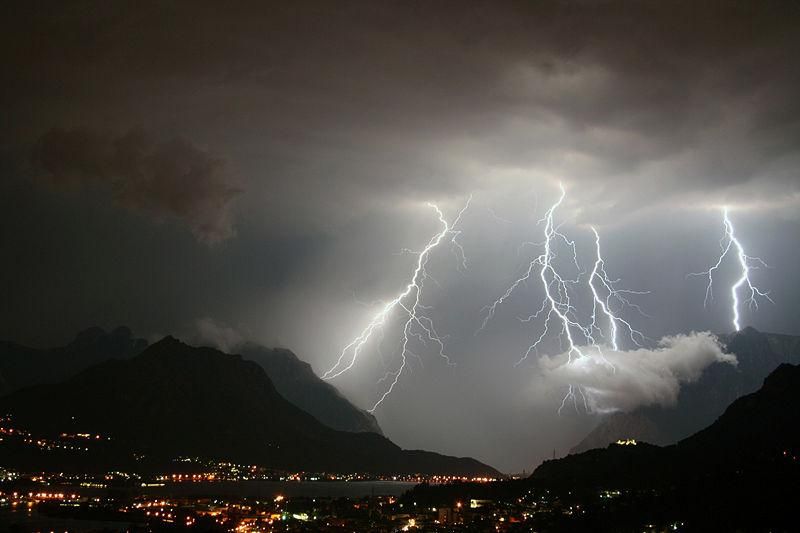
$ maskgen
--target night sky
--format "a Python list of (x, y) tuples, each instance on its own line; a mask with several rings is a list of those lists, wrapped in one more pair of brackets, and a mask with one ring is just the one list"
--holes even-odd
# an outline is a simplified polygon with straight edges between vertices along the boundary
[[(387, 436), (402, 446), (476, 457), (504, 471), (529, 470), (554, 452), (563, 453), (585, 434), (598, 417), (557, 412), (564, 384), (540, 363), (564, 352), (555, 338), (521, 365), (515, 365), (541, 330), (541, 322), (521, 323), (541, 304), (541, 286), (522, 286), (477, 336), (487, 305), (497, 299), (540, 251), (541, 218), (564, 184), (567, 196), (556, 216), (562, 232), (574, 240), (582, 268), (593, 262), (592, 224), (601, 233), (608, 272), (627, 288), (651, 292), (633, 297), (647, 316), (628, 310), (623, 315), (651, 339), (694, 331), (731, 332), (729, 286), (736, 277), (734, 261), (720, 269), (714, 300), (704, 307), (705, 282), (686, 274), (706, 269), (716, 261), (723, 229), (721, 206), (727, 205), (742, 244), (771, 267), (753, 271), (753, 280), (775, 300), (743, 312), (743, 323), (768, 332), (800, 334), (800, 166), (800, 10), (790, 2), (714, 3), (699, 9), (694, 2), (236, 2), (75, 2), (6, 2), (0, 22), (2, 125), (0, 129), (0, 278), (3, 284), (0, 337), (35, 346), (63, 345), (85, 327), (125, 325), (152, 341), (168, 333), (233, 350), (243, 339), (290, 348), (322, 374), (377, 310), (375, 301), (390, 299), (405, 287), (419, 251), (440, 228), (431, 201), (451, 220), (472, 194), (458, 237), (468, 260), (463, 271), (451, 245), (432, 253), (424, 298), (454, 366), (449, 366), (433, 350), (418, 347), (393, 394), (375, 413)], [(332, 382), (357, 405), (368, 409), (380, 394), (384, 364), (396, 368), (402, 316), (386, 324), (380, 355), (374, 345), (364, 351), (352, 372)]]

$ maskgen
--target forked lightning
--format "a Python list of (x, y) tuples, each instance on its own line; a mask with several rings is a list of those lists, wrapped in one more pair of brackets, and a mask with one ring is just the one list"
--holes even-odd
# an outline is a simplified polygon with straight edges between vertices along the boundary
[(410, 338), (435, 345), (439, 356), (446, 360), (448, 364), (453, 364), (446, 354), (443, 341), (436, 331), (432, 319), (423, 313), (428, 309), (422, 303), (422, 293), (426, 281), (431, 279), (426, 269), (431, 254), (441, 243), (446, 242), (453, 246), (459, 261), (459, 268), (466, 268), (466, 259), (463, 248), (457, 240), (461, 232), (457, 228), (465, 211), (470, 206), (471, 196), (452, 222), (448, 223), (438, 206), (432, 203), (428, 204), (436, 213), (442, 229), (433, 237), (419, 254), (410, 280), (402, 292), (383, 306), (356, 338), (344, 347), (335, 365), (321, 377), (327, 380), (335, 378), (350, 370), (355, 364), (361, 352), (377, 330), (381, 330), (394, 312), (402, 312), (406, 317), (402, 329), (400, 356), (401, 362), (397, 370), (387, 372), (379, 382), (388, 381), (389, 385), (368, 412), (373, 412), (391, 393), (398, 382), (406, 366), (408, 356), (413, 354), (410, 350), (409, 344)]
[[(545, 314), (542, 332), (529, 347), (518, 363), (523, 361), (542, 344), (550, 331), (551, 323), (557, 324), (559, 337), (567, 344), (567, 364), (571, 364), (577, 358), (598, 356), (613, 369), (612, 365), (604, 357), (602, 344), (594, 337), (597, 333), (615, 351), (619, 350), (618, 332), (623, 327), (633, 343), (639, 345), (644, 335), (632, 327), (630, 323), (616, 314), (614, 308), (628, 306), (640, 309), (628, 300), (628, 296), (647, 293), (617, 288), (618, 280), (610, 278), (606, 271), (605, 262), (601, 253), (599, 232), (594, 228), (596, 260), (587, 282), (593, 297), (592, 308), (587, 326), (581, 324), (571, 300), (570, 288), (579, 284), (581, 275), (575, 243), (560, 232), (554, 220), (554, 214), (564, 201), (566, 194), (564, 187), (560, 185), (561, 194), (558, 199), (547, 211), (539, 223), (544, 223), (544, 251), (529, 263), (523, 275), (512, 283), (502, 296), (486, 307), (487, 313), (479, 330), (483, 330), (495, 314), (498, 307), (506, 301), (520, 285), (526, 284), (537, 272), (544, 294), (541, 306), (534, 314), (520, 320), (530, 322)], [(578, 271), (577, 278), (567, 278), (561, 275), (552, 262), (557, 257), (554, 246), (561, 242), (570, 253), (572, 263)], [(562, 401), (559, 412), (570, 399), (577, 408), (577, 395), (581, 397), (587, 412), (589, 408), (585, 392), (579, 387), (569, 385), (567, 393)], [(607, 333), (600, 324), (601, 315), (608, 323)]]
[(764, 261), (757, 257), (747, 256), (741, 243), (736, 237), (733, 224), (729, 216), (728, 210), (726, 206), (723, 210), (724, 233), (720, 241), (721, 252), (716, 262), (707, 270), (702, 272), (688, 274), (692, 276), (706, 276), (708, 280), (704, 302), (704, 307), (713, 297), (713, 284), (715, 271), (719, 269), (728, 253), (733, 249), (740, 269), (740, 277), (732, 284), (730, 289), (732, 300), (731, 308), (732, 316), (732, 323), (736, 332), (741, 330), (739, 305), (739, 291), (742, 286), (746, 286), (748, 291), (747, 304), (751, 307), (758, 309), (758, 302), (757, 297), (762, 297), (769, 301), (774, 303), (768, 292), (764, 292), (754, 285), (750, 277), (751, 270), (768, 266)]

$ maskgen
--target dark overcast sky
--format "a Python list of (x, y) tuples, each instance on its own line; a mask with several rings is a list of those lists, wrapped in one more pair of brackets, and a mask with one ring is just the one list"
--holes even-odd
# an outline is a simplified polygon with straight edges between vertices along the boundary
[[(590, 223), (602, 233), (609, 271), (630, 287), (652, 291), (637, 300), (652, 318), (630, 316), (651, 338), (693, 330), (730, 331), (725, 290), (704, 310), (702, 281), (685, 277), (712, 264), (722, 230), (719, 206), (727, 204), (748, 252), (768, 261), (754, 276), (776, 301), (744, 315), (744, 322), (769, 331), (800, 334), (800, 290), (796, 281), (800, 257), (800, 13), (792, 2), (629, 2), (233, 2), (75, 2), (5, 2), (0, 24), (3, 126), (0, 130), (0, 228), (3, 292), (0, 337), (40, 346), (63, 343), (84, 327), (127, 325), (141, 336), (219, 334), (292, 348), (321, 374), (376, 310), (361, 303), (390, 298), (403, 287), (415, 258), (396, 253), (404, 248), (419, 250), (438, 228), (426, 201), (436, 201), (450, 218), (473, 193), (460, 236), (470, 263), (463, 273), (448, 249), (433, 256), (429, 270), (438, 283), (426, 295), (456, 368), (425, 352), (376, 415), (388, 435), (401, 445), (477, 457), (505, 470), (530, 468), (553, 451), (569, 448), (593, 420), (554, 414), (560, 397), (539, 383), (534, 365), (514, 366), (537, 330), (516, 320), (538, 306), (535, 287), (514, 297), (478, 337), (483, 307), (501, 294), (530, 258), (519, 243), (542, 239), (537, 222), (563, 182), (569, 196), (558, 218), (586, 261), (591, 254)], [(379, 392), (377, 355), (372, 349), (354, 373), (335, 382), (355, 403), (368, 408)], [(397, 328), (385, 330), (387, 358), (396, 348)], [(724, 269), (721, 284), (735, 275)]]

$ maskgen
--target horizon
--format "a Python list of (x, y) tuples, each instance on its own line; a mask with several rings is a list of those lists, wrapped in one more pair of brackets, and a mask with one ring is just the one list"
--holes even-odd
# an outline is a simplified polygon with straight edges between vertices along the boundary
[[(211, 348), (225, 355), (230, 355), (238, 357), (245, 361), (254, 361), (244, 349), (256, 347), (271, 350), (282, 350), (287, 351), (297, 358), (301, 363), (307, 363), (301, 355), (286, 347), (266, 346), (240, 339), (238, 345), (227, 346), (223, 347), (200, 337), (188, 339), (169, 333), (157, 338), (142, 338), (124, 324), (107, 330), (98, 326), (92, 326), (77, 332), (69, 342), (56, 346), (32, 347), (41, 350), (56, 349), (68, 346), (84, 337), (86, 333), (101, 333), (109, 336), (122, 330), (131, 340), (138, 339), (145, 340), (147, 344), (135, 355), (139, 355), (148, 348), (163, 341), (172, 340), (184, 345), (195, 348)], [(714, 333), (713, 335), (730, 339), (734, 339), (738, 336), (754, 332), (759, 335), (789, 337), (794, 337), (800, 339), (800, 336), (795, 336), (782, 333), (760, 331), (752, 326), (746, 326), (739, 331), (733, 331), (726, 333)], [(516, 476), (526, 472), (533, 472), (543, 461), (548, 461), (552, 457), (544, 457), (540, 463), (524, 466), (518, 470), (506, 470), (498, 469), (503, 476)], [(610, 414), (626, 414), (624, 410), (607, 413), (600, 413), (595, 415), (597, 419), (589, 428)], [(471, 456), (492, 468), (496, 468), (491, 462), (480, 457)], [(554, 455), (553, 459), (567, 455), (565, 451)], [(582, 443), (575, 441), (573, 447), (577, 446)], [(721, 346), (727, 348), (726, 343), (722, 341)], [(319, 377), (320, 372), (315, 372), (315, 376)], [(265, 373), (266, 377), (270, 378), (269, 373)], [(574, 453), (570, 449), (568, 453)], [(429, 450), (436, 452), (440, 450)]]

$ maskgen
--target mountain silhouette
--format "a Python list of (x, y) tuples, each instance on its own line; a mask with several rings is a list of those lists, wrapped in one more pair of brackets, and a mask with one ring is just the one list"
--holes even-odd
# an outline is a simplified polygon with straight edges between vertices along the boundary
[(581, 441), (571, 449), (569, 453), (578, 453), (597, 448), (603, 448), (619, 439), (632, 438), (662, 445), (675, 443), (711, 424), (735, 400), (758, 389), (765, 377), (783, 363), (800, 364), (800, 337), (760, 332), (750, 326), (739, 332), (719, 336), (727, 351), (737, 355), (738, 365), (715, 364), (708, 367), (698, 381), (683, 385), (680, 391), (676, 405), (668, 407), (654, 406), (641, 408), (629, 413), (616, 413), (608, 416)]
[(0, 395), (9, 393), (28, 386), (45, 383), (56, 383), (62, 381), (95, 364), (111, 359), (127, 359), (143, 351), (148, 345), (146, 340), (133, 337), (131, 330), (125, 327), (119, 327), (108, 333), (97, 327), (92, 327), (79, 333), (74, 340), (65, 346), (48, 349), (29, 348), (13, 342), (0, 341)]
[[(73, 376), (91, 366), (112, 359), (128, 359), (142, 352), (149, 345), (146, 340), (134, 337), (129, 328), (121, 326), (108, 333), (99, 327), (89, 328), (79, 333), (74, 340), (65, 346), (47, 349), (32, 348), (8, 341), (0, 341), (0, 396), (28, 386), (46, 383), (57, 383)], [(272, 349), (247, 342), (238, 352), (262, 366), (281, 395), (331, 428), (343, 431), (383, 433), (376, 420), (371, 414), (352, 404), (332, 385), (318, 378), (308, 364), (287, 349)]]
[(319, 378), (308, 363), (299, 359), (292, 351), (284, 349), (272, 349), (248, 343), (235, 351), (247, 359), (258, 363), (266, 372), (281, 395), (295, 405), (312, 415), (325, 425), (340, 431), (382, 433), (375, 417), (369, 413), (356, 407), (339, 392), (335, 387)]
[(614, 444), (542, 463), (529, 478), (482, 484), (419, 485), (406, 494), (404, 501), (427, 506), (447, 506), (459, 501), (478, 499), (499, 502), (525, 502), (535, 508), (519, 528), (509, 527), (508, 531), (592, 532), (681, 531), (797, 531), (797, 508), (794, 496), (800, 489), (800, 427), (797, 423), (800, 406), (800, 367), (781, 363), (764, 381), (760, 389), (736, 400), (709, 426), (676, 444), (661, 447), (643, 442)]
[(549, 481), (570, 486), (653, 486), (693, 478), (701, 475), (725, 473), (761, 473), (780, 466), (784, 461), (794, 460), (800, 450), (800, 426), (797, 422), (800, 402), (797, 392), (800, 388), (800, 366), (782, 364), (766, 378), (758, 391), (735, 400), (716, 421), (706, 428), (674, 445), (660, 447), (645, 443), (630, 445), (611, 444), (606, 449), (596, 449), (543, 463), (532, 475), (532, 479)]
[[(97, 468), (129, 463), (134, 455), (166, 460), (180, 456), (196, 456), (278, 468), (310, 471), (474, 475), (499, 475), (494, 469), (473, 459), (449, 457), (429, 452), (403, 450), (384, 437), (374, 433), (352, 433), (333, 430), (282, 397), (262, 368), (254, 362), (210, 348), (191, 347), (171, 337), (166, 337), (129, 360), (110, 360), (91, 367), (62, 383), (37, 385), (17, 391), (0, 399), (0, 412), (10, 415), (14, 424), (35, 434), (53, 438), (65, 432), (98, 434), (111, 439), (103, 455), (95, 455), (87, 460)], [(15, 462), (14, 450), (5, 449), (3, 463)], [(77, 458), (65, 456), (66, 463)]]

